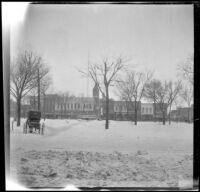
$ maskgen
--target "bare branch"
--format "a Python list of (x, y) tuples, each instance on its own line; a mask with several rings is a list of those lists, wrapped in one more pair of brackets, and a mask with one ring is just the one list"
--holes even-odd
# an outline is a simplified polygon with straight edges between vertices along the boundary
[(46, 66), (44, 64), (41, 57), (28, 51), (24, 51), (23, 53), (19, 54), (17, 59), (16, 59), (14, 64), (11, 65), (10, 72), (11, 87), (10, 92), (19, 102), (17, 104), (18, 124), (19, 126), (20, 122), (20, 108), (21, 102), (20, 104), (21, 99), (31, 91), (37, 87), (38, 75), (38, 70), (40, 71), (39, 76), (40, 80), (42, 80), (49, 72), (49, 68)]

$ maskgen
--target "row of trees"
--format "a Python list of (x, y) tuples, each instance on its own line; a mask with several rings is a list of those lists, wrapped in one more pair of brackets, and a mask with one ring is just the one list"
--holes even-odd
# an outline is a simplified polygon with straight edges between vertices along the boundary
[[(117, 91), (117, 95), (128, 104), (129, 102), (135, 110), (135, 125), (137, 125), (138, 117), (138, 113), (139, 103), (142, 99), (146, 99), (152, 101), (155, 107), (156, 103), (162, 113), (162, 121), (165, 125), (166, 117), (166, 109), (170, 108), (169, 109), (169, 114), (170, 114), (173, 103), (174, 103), (179, 95), (188, 105), (189, 108), (193, 99), (193, 67), (192, 58), (189, 59), (190, 62), (187, 62), (183, 65), (178, 66), (184, 80), (184, 81), (180, 80), (174, 82), (170, 80), (162, 82), (162, 81), (153, 78), (153, 72), (149, 71), (143, 72), (138, 72), (134, 70), (130, 70), (130, 68), (127, 64), (130, 60), (120, 57), (110, 60), (108, 58), (104, 59), (98, 64), (89, 64), (88, 70), (83, 71), (79, 71), (83, 74), (88, 77), (89, 76), (98, 86), (101, 93), (103, 97), (106, 101), (106, 119), (105, 128), (108, 129), (109, 125), (109, 92), (111, 86), (116, 86)], [(120, 78), (120, 72), (125, 72), (124, 78)], [(169, 116), (169, 123), (171, 123), (171, 117)], [(156, 106), (154, 112), (156, 115)], [(182, 83), (185, 81), (185, 84)]]
[[(16, 111), (17, 117), (17, 126), (20, 126), (21, 104), (22, 99), (27, 95), (29, 94), (34, 95), (38, 95), (38, 98), (39, 98), (41, 94), (45, 95), (46, 92), (51, 83), (51, 78), (49, 75), (49, 68), (44, 62), (41, 56), (39, 56), (36, 54), (30, 51), (24, 51), (23, 53), (19, 54), (16, 60), (11, 64), (10, 71), (10, 92), (11, 94), (15, 99), (17, 103), (17, 107)], [(39, 99), (38, 100), (38, 109), (40, 109), (40, 104)]]
[(126, 75), (125, 79), (121, 79), (117, 80), (117, 88), (120, 98), (127, 103), (128, 106), (129, 102), (131, 106), (134, 110), (135, 118), (135, 125), (137, 125), (138, 116), (139, 104), (139, 103), (144, 96), (146, 89), (147, 84), (151, 79), (153, 75), (153, 73), (149, 71), (145, 72), (146, 73), (141, 72), (131, 71), (126, 71)]
[(156, 114), (156, 105), (158, 105), (161, 112), (162, 112), (162, 116), (163, 124), (165, 124), (166, 109), (169, 107), (169, 111), (171, 112), (171, 108), (173, 103), (182, 89), (182, 86), (181, 81), (172, 82), (172, 81), (166, 82), (168, 81), (161, 82), (160, 80), (154, 79), (153, 78), (153, 73), (148, 71), (146, 72), (140, 72), (130, 71), (126, 73), (126, 79), (124, 80), (117, 81), (117, 88), (121, 99), (123, 100), (127, 103), (129, 102), (135, 110), (135, 125), (137, 125), (137, 120), (138, 120), (137, 116), (139, 108), (139, 103), (142, 99), (146, 99), (154, 103), (154, 117)]
[[(79, 71), (87, 77), (89, 76), (98, 87), (103, 97), (106, 101), (106, 119), (105, 128), (109, 129), (109, 102), (110, 98), (109, 95), (111, 86), (115, 86), (118, 96), (128, 104), (129, 102), (135, 111), (135, 125), (137, 125), (139, 103), (143, 98), (152, 101), (155, 105), (157, 104), (162, 112), (163, 120), (163, 124), (165, 124), (165, 107), (169, 108), (170, 113), (173, 104), (179, 95), (190, 107), (193, 99), (193, 60), (191, 56), (184, 64), (178, 67), (184, 81), (179, 80), (175, 82), (171, 81), (166, 81), (162, 82), (159, 80), (153, 78), (153, 72), (149, 71), (141, 72), (137, 72), (136, 70), (132, 70), (128, 64), (130, 60), (120, 56), (116, 58), (103, 58), (100, 63), (96, 64), (90, 63), (86, 71)], [(26, 51), (21, 53), (11, 66), (10, 75), (11, 80), (10, 83), (10, 91), (12, 95), (16, 100), (17, 104), (17, 125), (20, 126), (20, 120), (21, 102), (24, 97), (29, 94), (37, 96), (38, 94), (38, 102), (39, 100), (40, 93), (44, 95), (51, 83), (51, 78), (49, 74), (49, 67), (44, 62), (41, 56), (39, 56), (30, 51)], [(121, 73), (125, 74), (122, 79)], [(38, 110), (40, 107), (38, 103)], [(156, 113), (155, 109), (153, 113)], [(185, 82), (184, 87), (183, 82)]]

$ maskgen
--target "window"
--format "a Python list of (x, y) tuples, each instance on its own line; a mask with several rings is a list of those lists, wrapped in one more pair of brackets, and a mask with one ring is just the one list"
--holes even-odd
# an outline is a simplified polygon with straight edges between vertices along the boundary
[(144, 107), (142, 107), (142, 113), (144, 113)]
[(148, 113), (148, 108), (146, 108), (146, 113)]
[(152, 108), (150, 108), (150, 113), (152, 113)]
[(71, 104), (71, 109), (73, 109), (73, 104)]

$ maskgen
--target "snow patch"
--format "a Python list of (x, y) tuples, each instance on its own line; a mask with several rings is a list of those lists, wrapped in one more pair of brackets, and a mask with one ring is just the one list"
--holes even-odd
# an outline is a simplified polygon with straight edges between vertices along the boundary
[(109, 129), (105, 131), (105, 121), (65, 120), (54, 120), (46, 119), (44, 135), (34, 134), (23, 134), (23, 123), (26, 119), (22, 119), (22, 123), (20, 127), (14, 126), (10, 136), (11, 146), (11, 175), (18, 179), (19, 183), (29, 187), (65, 187), (70, 184), (80, 187), (102, 187), (106, 186), (111, 187), (185, 187), (192, 186), (193, 164), (193, 125), (185, 123), (173, 123), (170, 125), (164, 125), (152, 122), (139, 122), (137, 126), (130, 122), (111, 121)]

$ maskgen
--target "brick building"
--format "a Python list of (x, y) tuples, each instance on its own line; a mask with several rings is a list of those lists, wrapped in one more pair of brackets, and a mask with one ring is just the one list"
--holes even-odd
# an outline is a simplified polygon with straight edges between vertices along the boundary
[[(40, 101), (41, 111), (43, 116), (47, 118), (79, 118), (83, 116), (92, 116), (97, 119), (101, 118), (105, 120), (106, 106), (106, 102), (105, 98), (101, 99), (99, 97), (99, 91), (98, 86), (99, 85), (95, 84), (93, 90), (93, 97), (69, 97), (62, 95), (53, 94), (49, 94), (44, 96), (41, 96)], [(110, 98), (109, 103), (109, 119), (118, 120), (133, 120), (134, 122), (135, 116), (135, 107), (133, 103), (126, 101), (116, 101)], [(162, 116), (162, 113), (160, 109), (158, 104), (154, 105), (151, 103), (145, 103), (137, 102), (138, 107), (137, 116), (138, 120), (152, 120), (156, 118), (161, 120)], [(31, 109), (37, 109), (37, 97), (31, 96), (30, 99), (30, 103)], [(167, 105), (165, 112), (167, 117)], [(156, 110), (156, 115), (155, 113)]]
[(141, 120), (146, 121), (148, 121), (153, 120), (154, 116), (154, 105), (151, 103), (142, 103), (141, 106)]
[(172, 110), (170, 116), (171, 114), (171, 120), (174, 121), (188, 122), (192, 122), (193, 120), (193, 105), (190, 106), (192, 107), (179, 107), (175, 110)]

